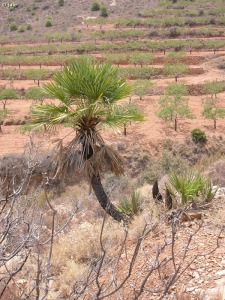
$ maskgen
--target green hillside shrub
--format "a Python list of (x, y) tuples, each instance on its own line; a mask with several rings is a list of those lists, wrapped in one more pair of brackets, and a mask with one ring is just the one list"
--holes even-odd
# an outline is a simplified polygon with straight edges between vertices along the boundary
[(91, 6), (91, 11), (99, 11), (101, 8), (101, 6), (98, 2), (94, 1)]
[(52, 22), (51, 18), (49, 18), (46, 20), (45, 27), (51, 27), (52, 26)]
[(205, 132), (198, 128), (194, 128), (196, 129), (193, 129), (191, 133), (192, 139), (194, 143), (201, 143), (203, 144), (207, 142), (207, 140)]
[(136, 191), (135, 190), (132, 194), (130, 199), (128, 198), (124, 198), (120, 200), (119, 206), (119, 210), (123, 213), (130, 216), (138, 215), (138, 214), (141, 210), (141, 204), (140, 193), (139, 193)]
[(108, 11), (106, 7), (104, 5), (102, 8), (101, 6), (101, 11), (100, 16), (104, 18), (108, 17)]

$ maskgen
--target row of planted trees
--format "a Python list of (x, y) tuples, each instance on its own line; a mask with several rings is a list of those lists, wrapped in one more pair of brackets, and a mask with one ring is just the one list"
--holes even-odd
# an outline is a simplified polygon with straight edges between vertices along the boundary
[[(158, 117), (169, 123), (174, 122), (174, 128), (176, 132), (179, 118), (186, 118), (191, 119), (195, 118), (194, 114), (188, 105), (188, 101), (187, 94), (188, 94), (187, 87), (183, 84), (179, 83), (169, 84), (166, 90), (165, 95), (159, 99), (159, 108)], [(225, 108), (220, 105), (220, 101), (217, 97), (217, 94), (224, 91), (225, 87), (224, 82), (212, 81), (214, 82), (207, 82), (203, 87), (204, 92), (210, 95), (209, 97), (205, 97), (202, 101), (203, 107), (202, 114), (205, 118), (213, 120), (214, 128), (215, 130), (217, 126), (217, 120), (225, 117)], [(2, 104), (1, 117), (1, 123), (7, 117), (9, 112), (6, 107), (8, 100), (21, 98), (21, 96), (16, 90), (10, 89), (2, 89), (0, 92), (0, 100)], [(137, 95), (140, 97), (140, 101), (146, 95), (151, 93), (153, 85), (151, 81), (147, 80), (136, 80), (133, 85), (133, 89), (130, 98), (133, 95)], [(36, 87), (32, 87), (27, 89), (24, 93), (23, 97), (27, 99), (32, 99), (42, 104), (45, 98), (50, 97), (40, 88)]]
[(76, 54), (96, 52), (115, 51), (119, 52), (124, 51), (140, 51), (163, 52), (164, 54), (169, 51), (177, 51), (184, 50), (191, 52), (195, 50), (200, 51), (212, 50), (214, 51), (223, 50), (225, 45), (225, 41), (222, 39), (173, 39), (156, 40), (148, 39), (148, 40), (124, 42), (116, 42), (108, 43), (108, 41), (97, 43), (91, 41), (87, 42), (72, 43), (74, 42), (66, 43), (42, 44), (32, 45), (34, 46), (26, 45), (15, 45), (5, 46), (0, 48), (0, 54), (7, 55), (28, 55), (37, 55), (46, 54), (50, 55), (57, 54), (70, 54), (68, 53)]
[[(169, 84), (166, 90), (165, 95), (159, 99), (159, 111), (157, 115), (166, 122), (174, 124), (174, 130), (177, 131), (179, 118), (195, 119), (195, 116), (188, 104), (188, 98), (186, 97), (187, 93), (187, 89), (185, 85), (180, 83)], [(219, 102), (220, 102), (217, 96), (218, 93), (224, 91), (224, 84), (220, 82), (216, 81), (212, 82), (205, 83), (204, 90), (212, 96), (207, 97), (202, 100), (203, 107), (202, 112), (202, 116), (213, 121), (214, 130), (217, 126), (217, 120), (225, 117), (225, 107), (222, 107)]]

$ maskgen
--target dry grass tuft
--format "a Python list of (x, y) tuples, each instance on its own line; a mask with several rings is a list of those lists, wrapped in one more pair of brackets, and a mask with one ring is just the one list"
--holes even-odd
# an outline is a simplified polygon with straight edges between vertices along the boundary
[[(60, 290), (64, 290), (65, 293), (71, 286), (71, 282), (75, 281), (85, 273), (90, 262), (98, 258), (101, 254), (100, 239), (100, 235), (102, 223), (102, 220), (97, 220), (92, 223), (86, 221), (72, 229), (66, 234), (61, 234), (53, 248), (53, 268), (55, 275), (59, 276), (60, 284)], [(125, 236), (125, 232), (123, 226), (114, 222), (114, 221), (110, 219), (106, 222), (102, 238), (104, 247), (107, 251), (108, 255), (115, 255)]]

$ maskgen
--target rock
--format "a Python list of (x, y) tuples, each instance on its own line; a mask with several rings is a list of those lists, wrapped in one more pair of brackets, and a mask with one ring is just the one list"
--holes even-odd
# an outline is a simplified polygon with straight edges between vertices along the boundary
[(195, 279), (199, 279), (200, 277), (199, 273), (196, 271), (194, 271), (192, 275)]
[(13, 125), (13, 120), (11, 119), (6, 119), (3, 124), (5, 126)]
[(200, 212), (185, 212), (181, 215), (180, 220), (181, 222), (185, 222), (190, 221), (197, 219), (200, 220), (198, 219), (202, 219), (202, 213)]
[(220, 271), (216, 272), (216, 275), (221, 276), (225, 276), (225, 270)]
[(192, 287), (190, 287), (185, 290), (188, 292), (193, 292), (196, 288), (196, 286)]
[(201, 284), (205, 281), (202, 279), (200, 280), (196, 283)]

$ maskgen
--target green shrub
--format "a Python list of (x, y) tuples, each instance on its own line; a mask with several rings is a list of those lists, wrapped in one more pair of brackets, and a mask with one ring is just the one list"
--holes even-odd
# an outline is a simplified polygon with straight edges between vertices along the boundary
[(6, 109), (0, 109), (0, 133), (2, 133), (1, 125), (2, 125), (8, 114), (8, 110)]
[(18, 32), (24, 32), (25, 31), (24, 27), (21, 26), (18, 30)]
[(205, 132), (198, 128), (196, 128), (192, 130), (191, 134), (193, 142), (198, 143), (206, 143), (207, 141), (206, 135)]
[(9, 88), (10, 89), (4, 89), (1, 91), (0, 92), (0, 100), (9, 99), (18, 99), (19, 97), (18, 93), (14, 90)]
[(64, 6), (64, 0), (59, 0), (58, 2), (59, 6), (62, 6), (60, 7)]
[(169, 35), (168, 33), (169, 37), (175, 38), (173, 37), (177, 37), (181, 34), (180, 33), (176, 27), (173, 27), (169, 29)]
[(97, 2), (93, 2), (91, 7), (91, 11), (99, 11), (101, 9), (101, 5)]
[(131, 196), (131, 199), (125, 198), (120, 200), (119, 206), (119, 210), (123, 213), (127, 215), (132, 216), (137, 215), (141, 210), (141, 204), (140, 195), (138, 192), (134, 191)]
[(218, 69), (225, 69), (225, 61), (223, 61), (218, 64)]
[(42, 100), (47, 97), (45, 92), (39, 87), (31, 87), (27, 89), (25, 93), (25, 98), (28, 99), (38, 100)]
[(32, 25), (30, 24), (28, 24), (26, 28), (28, 30), (32, 30)]
[(105, 18), (108, 17), (108, 12), (107, 8), (103, 6), (101, 9), (101, 11), (100, 16)]
[(15, 23), (11, 23), (10, 26), (10, 31), (16, 31), (18, 29), (18, 25)]
[(45, 27), (51, 27), (52, 26), (52, 22), (51, 18), (49, 18), (46, 20)]
[(203, 176), (201, 173), (195, 172), (197, 173), (191, 172), (190, 172), (185, 175), (177, 175), (174, 171), (169, 177), (170, 186), (169, 184), (168, 187), (172, 196), (179, 204), (184, 205), (188, 204), (189, 202), (199, 200), (204, 202), (208, 202), (212, 200), (215, 195), (215, 191), (213, 191), (213, 186), (211, 181)]
[(9, 17), (8, 16), (7, 21), (10, 22), (14, 21), (14, 18), (13, 17)]

